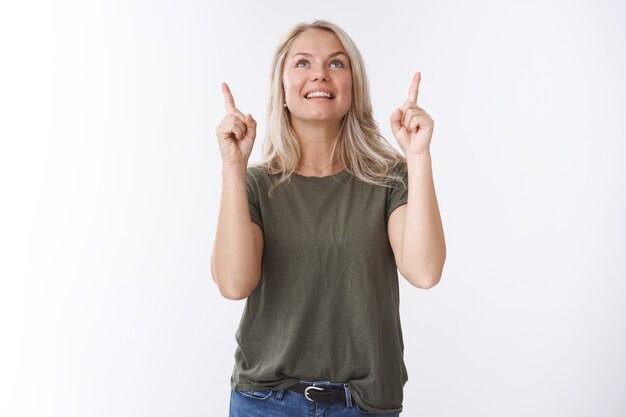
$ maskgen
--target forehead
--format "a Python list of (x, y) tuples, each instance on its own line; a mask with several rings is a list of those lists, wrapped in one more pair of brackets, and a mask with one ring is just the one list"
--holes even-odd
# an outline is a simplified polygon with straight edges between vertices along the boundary
[(294, 53), (302, 52), (317, 55), (321, 55), (325, 56), (336, 51), (346, 52), (337, 36), (333, 32), (317, 29), (309, 29), (297, 35), (290, 46), (287, 57), (291, 58)]

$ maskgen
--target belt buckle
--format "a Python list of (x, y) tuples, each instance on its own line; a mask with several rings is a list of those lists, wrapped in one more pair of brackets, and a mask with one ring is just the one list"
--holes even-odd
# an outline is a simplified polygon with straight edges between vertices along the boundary
[(319, 390), (324, 391), (324, 388), (314, 386), (310, 386), (306, 388), (304, 394), (307, 399), (307, 400), (314, 401), (314, 400), (308, 397), (308, 390), (311, 389), (315, 389)]

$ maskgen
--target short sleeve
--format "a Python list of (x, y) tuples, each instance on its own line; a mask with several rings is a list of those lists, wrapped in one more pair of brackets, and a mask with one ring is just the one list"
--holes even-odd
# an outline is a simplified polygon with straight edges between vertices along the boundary
[(248, 167), (246, 177), (246, 185), (248, 201), (250, 216), (251, 220), (258, 225), (263, 231), (263, 225), (259, 201), (259, 192), (255, 178), (252, 169)]
[(398, 207), (403, 204), (406, 204), (408, 200), (408, 171), (406, 163), (400, 163), (392, 170), (403, 178), (404, 184), (400, 183), (399, 181), (395, 181), (391, 184), (392, 188), (387, 188), (387, 195), (386, 220), (387, 222), (392, 212)]

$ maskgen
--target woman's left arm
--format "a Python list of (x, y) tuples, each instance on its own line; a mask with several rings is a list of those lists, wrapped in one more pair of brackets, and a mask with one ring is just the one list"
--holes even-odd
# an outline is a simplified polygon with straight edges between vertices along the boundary
[[(421, 75), (418, 71), (414, 76), (409, 92), (408, 98), (400, 109), (396, 109), (390, 119), (393, 133), (406, 156), (408, 173), (408, 203), (395, 210), (390, 217), (390, 238), (394, 251), (399, 253), (400, 264), (399, 271), (415, 286), (421, 288), (429, 288), (437, 284), (441, 278), (442, 272), (446, 257), (446, 247), (444, 233), (434, 186), (430, 148), (434, 124), (433, 119), (416, 104)], [(391, 234), (395, 229), (395, 237)]]

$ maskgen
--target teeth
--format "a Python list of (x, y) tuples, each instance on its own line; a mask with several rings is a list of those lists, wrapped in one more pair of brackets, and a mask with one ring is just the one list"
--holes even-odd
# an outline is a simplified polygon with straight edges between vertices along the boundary
[(308, 94), (307, 94), (306, 98), (317, 97), (325, 97), (332, 98), (332, 97), (329, 93), (323, 92), (313, 92)]

